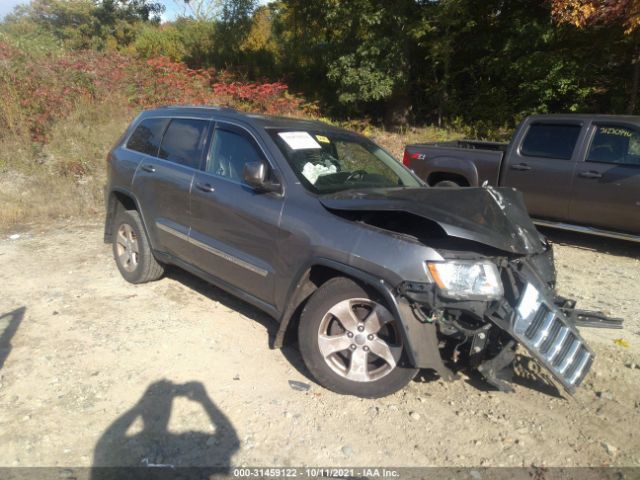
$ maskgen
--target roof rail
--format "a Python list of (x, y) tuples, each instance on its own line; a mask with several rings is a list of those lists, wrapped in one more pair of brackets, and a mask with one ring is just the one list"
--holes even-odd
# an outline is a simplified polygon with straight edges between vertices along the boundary
[(220, 106), (214, 105), (201, 105), (179, 104), (171, 104), (169, 105), (162, 105), (158, 107), (158, 109), (179, 108), (207, 109), (212, 109), (216, 110), (233, 112), (237, 112), (237, 110), (233, 108), (229, 107)]

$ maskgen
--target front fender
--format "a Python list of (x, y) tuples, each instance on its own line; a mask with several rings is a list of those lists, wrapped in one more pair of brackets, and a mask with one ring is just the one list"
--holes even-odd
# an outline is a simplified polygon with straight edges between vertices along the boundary
[(368, 273), (348, 265), (325, 258), (318, 258), (305, 268), (292, 285), (288, 298), (287, 306), (280, 319), (280, 324), (274, 343), (274, 348), (282, 348), (286, 331), (293, 314), (301, 304), (305, 300), (313, 293), (315, 287), (309, 288), (309, 273), (314, 266), (324, 266), (360, 282), (375, 290), (386, 302), (393, 315), (400, 323), (407, 354), (410, 364), (418, 368), (432, 368), (443, 378), (450, 381), (453, 377), (452, 372), (444, 366), (439, 352), (436, 328), (435, 324), (421, 322), (415, 315), (409, 301), (404, 297), (396, 294), (394, 288), (387, 282)]

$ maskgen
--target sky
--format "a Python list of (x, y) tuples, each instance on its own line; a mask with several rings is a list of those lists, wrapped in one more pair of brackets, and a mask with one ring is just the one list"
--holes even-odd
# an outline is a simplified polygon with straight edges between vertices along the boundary
[[(173, 0), (163, 0), (160, 2), (165, 5), (166, 9), (162, 16), (162, 20), (165, 21), (174, 19), (178, 15), (183, 13), (183, 9), (177, 6)], [(179, 2), (182, 3), (184, 2)]]
[[(182, 8), (178, 6), (174, 0), (158, 0), (166, 6), (166, 10), (162, 17), (163, 21), (171, 20), (175, 18), (177, 15), (182, 14)], [(4, 18), (5, 15), (11, 12), (16, 5), (28, 3), (29, 0), (0, 0), (0, 19)], [(264, 0), (258, 2), (262, 4), (268, 3)], [(183, 0), (179, 0), (180, 5)]]
[(11, 12), (16, 5), (20, 4), (27, 3), (26, 0), (0, 0), (0, 18), (4, 18), (5, 15)]

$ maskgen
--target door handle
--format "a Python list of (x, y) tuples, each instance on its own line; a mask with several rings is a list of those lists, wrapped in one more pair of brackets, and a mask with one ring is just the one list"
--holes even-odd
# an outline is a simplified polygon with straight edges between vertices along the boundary
[(531, 170), (531, 167), (525, 163), (521, 163), (519, 164), (515, 164), (511, 166), (511, 169), (516, 170), (522, 171), (526, 171)]
[(195, 185), (199, 190), (210, 193), (215, 191), (215, 189), (211, 184), (207, 183), (205, 183), (197, 182)]
[(146, 164), (148, 165), (144, 165), (141, 167), (142, 169), (143, 170), (150, 173), (154, 173), (156, 170), (154, 166), (152, 165), (150, 165)]
[(603, 177), (604, 176), (600, 173), (593, 171), (589, 171), (585, 172), (582, 172), (578, 174), (581, 177), (592, 179), (598, 179)]

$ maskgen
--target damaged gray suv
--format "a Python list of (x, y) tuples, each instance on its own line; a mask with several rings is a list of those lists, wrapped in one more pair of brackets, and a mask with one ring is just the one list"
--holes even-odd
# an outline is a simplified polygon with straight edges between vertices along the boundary
[(520, 344), (568, 390), (573, 391), (587, 375), (595, 356), (577, 331), (576, 324), (612, 324), (600, 314), (575, 310), (575, 303), (555, 294), (555, 273), (551, 247), (535, 228), (527, 214), (520, 194), (511, 189), (471, 188), (458, 191), (430, 188), (376, 144), (359, 135), (318, 122), (246, 114), (214, 107), (167, 107), (144, 112), (134, 121), (109, 154), (105, 241), (112, 243), (116, 264), (125, 279), (136, 284), (161, 278), (166, 265), (176, 265), (245, 300), (280, 322), (274, 345), (279, 348), (289, 336), (297, 336), (300, 352), (309, 371), (318, 382), (333, 391), (365, 397), (381, 397), (404, 387), (420, 369), (433, 369), (444, 379), (454, 379), (456, 369), (477, 368), (489, 383), (502, 390), (511, 389), (505, 378), (514, 360), (516, 346)]

